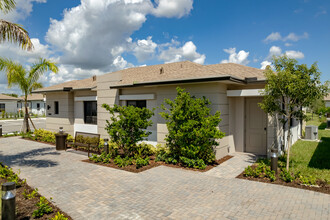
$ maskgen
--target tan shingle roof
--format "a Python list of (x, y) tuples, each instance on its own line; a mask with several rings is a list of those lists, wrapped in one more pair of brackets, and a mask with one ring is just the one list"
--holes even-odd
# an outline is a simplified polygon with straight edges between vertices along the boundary
[(0, 100), (22, 100), (19, 98), (13, 97), (8, 95), (0, 94)]
[(231, 63), (225, 64), (219, 64), (209, 65), (205, 66), (188, 61), (184, 61), (182, 62), (172, 63), (149, 66), (141, 67), (136, 67), (122, 70), (117, 72), (122, 72), (122, 81), (116, 85), (128, 85), (138, 83), (143, 83), (165, 81), (173, 80), (194, 79), (214, 77), (225, 76), (231, 76), (239, 78), (244, 80), (246, 76), (247, 77), (257, 77), (259, 81), (265, 79), (263, 72), (263, 70), (259, 69)]
[(206, 66), (206, 67), (211, 69), (216, 72), (220, 72), (218, 73), (234, 76), (242, 79), (253, 77), (257, 77), (258, 80), (264, 80), (265, 78), (264, 74), (264, 70), (251, 67), (233, 63), (226, 63), (222, 64), (218, 64), (210, 65)]
[[(27, 98), (28, 100), (28, 101), (43, 100), (44, 98), (45, 97), (41, 94), (30, 94), (30, 96), (29, 94)], [(22, 99), (24, 99), (24, 96), (19, 97)]]
[(54, 91), (63, 91), (63, 88), (70, 88), (70, 87), (74, 90), (86, 89), (90, 89), (96, 87), (96, 79), (94, 82), (93, 77), (90, 78), (81, 80), (75, 80), (66, 82), (48, 87), (43, 88), (33, 91), (33, 93), (38, 93)]

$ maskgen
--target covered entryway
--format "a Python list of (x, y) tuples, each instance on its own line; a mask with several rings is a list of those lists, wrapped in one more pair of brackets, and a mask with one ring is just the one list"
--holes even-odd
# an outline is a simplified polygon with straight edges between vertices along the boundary
[(257, 105), (262, 101), (262, 97), (255, 97), (251, 98), (246, 98), (245, 105), (245, 151), (251, 153), (259, 155), (266, 155), (267, 151), (267, 120), (266, 115), (262, 109)]

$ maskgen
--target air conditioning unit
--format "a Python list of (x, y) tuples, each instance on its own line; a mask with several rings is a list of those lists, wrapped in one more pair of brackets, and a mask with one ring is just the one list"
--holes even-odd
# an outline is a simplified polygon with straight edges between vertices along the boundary
[(310, 126), (306, 126), (305, 131), (305, 139), (313, 140), (317, 140), (318, 138), (318, 128), (317, 126), (309, 125)]

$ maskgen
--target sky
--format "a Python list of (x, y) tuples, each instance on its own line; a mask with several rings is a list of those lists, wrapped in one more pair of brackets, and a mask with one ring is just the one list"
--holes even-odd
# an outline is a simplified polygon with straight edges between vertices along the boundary
[[(16, 9), (8, 14), (0, 13), (0, 19), (5, 19), (22, 25), (28, 31), (34, 45), (34, 50), (30, 52), (23, 51), (16, 44), (4, 43), (0, 44), (0, 56), (12, 59), (23, 64), (27, 68), (40, 57), (50, 59), (58, 64), (59, 70), (58, 74), (47, 73), (40, 79), (44, 86), (48, 86), (71, 80), (81, 79), (136, 66), (150, 65), (187, 60), (206, 65), (211, 64), (232, 62), (257, 68), (264, 68), (271, 63), (271, 57), (285, 54), (289, 57), (297, 59), (301, 63), (311, 65), (316, 61), (322, 74), (321, 78), (323, 82), (330, 79), (330, 0), (324, 0), (176, 0), (25, 0), (16, 0)], [(0, 73), (0, 93), (21, 93), (17, 87), (7, 88), (7, 83), (4, 71)]]

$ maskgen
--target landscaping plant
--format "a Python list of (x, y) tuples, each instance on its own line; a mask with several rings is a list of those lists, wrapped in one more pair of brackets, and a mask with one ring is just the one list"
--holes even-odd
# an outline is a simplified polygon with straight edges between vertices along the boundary
[(329, 89), (328, 82), (322, 84), (320, 77), (321, 74), (315, 62), (309, 69), (306, 64), (299, 65), (297, 60), (289, 58), (285, 55), (280, 57), (273, 57), (273, 61), (274, 71), (268, 66), (265, 71), (265, 74), (267, 83), (264, 92), (262, 92), (263, 100), (260, 106), (265, 112), (276, 118), (280, 118), (283, 125), (289, 128), (287, 134), (286, 140), (287, 144), (286, 153), (287, 159), (286, 170), (289, 170), (291, 139), (291, 123), (293, 119), (300, 120), (306, 119), (307, 117), (305, 113), (302, 109), (302, 107), (310, 106), (316, 100), (324, 97), (328, 93)]
[(219, 110), (213, 115), (211, 115), (209, 105), (212, 103), (204, 97), (202, 98), (196, 98), (184, 90), (178, 87), (177, 90), (177, 96), (175, 100), (165, 99), (165, 106), (163, 103), (162, 108), (165, 112), (161, 112), (160, 114), (166, 121), (168, 133), (165, 139), (168, 149), (168, 153), (161, 152), (161, 155), (157, 156), (158, 160), (163, 159), (164, 156), (172, 158), (171, 161), (176, 161), (185, 166), (204, 169), (206, 164), (212, 164), (215, 160), (214, 147), (218, 145), (217, 139), (224, 137), (224, 133), (219, 130), (218, 127), (221, 120)]
[(56, 216), (50, 219), (53, 220), (68, 220), (68, 218), (67, 218), (62, 214), (59, 212), (57, 212)]
[[(42, 75), (47, 71), (51, 71), (57, 74), (58, 69), (55, 63), (54, 63), (49, 60), (41, 58), (36, 62), (28, 69), (27, 69), (21, 64), (6, 58), (0, 58), (0, 71), (6, 72), (7, 79), (9, 88), (14, 85), (19, 87), (23, 94), (24, 98), (25, 114), (23, 126), (22, 131), (25, 132), (29, 132), (30, 128), (28, 119), (31, 119), (28, 113), (28, 108), (27, 97), (31, 94), (33, 90), (38, 89), (43, 87), (39, 80)], [(0, 23), (2, 21), (0, 18)], [(34, 127), (33, 123), (32, 124)]]
[(105, 121), (107, 122), (106, 129), (110, 136), (112, 142), (116, 143), (121, 150), (123, 151), (124, 157), (129, 156), (127, 157), (133, 156), (134, 149), (137, 145), (137, 142), (147, 139), (151, 132), (144, 130), (153, 124), (150, 119), (154, 114), (153, 110), (150, 110), (146, 108), (142, 108), (131, 106), (123, 106), (115, 105), (113, 108), (106, 104), (103, 104), (102, 107), (109, 111), (110, 115), (110, 120)]
[(32, 216), (38, 218), (38, 217), (42, 217), (43, 215), (48, 214), (54, 211), (51, 206), (50, 208), (49, 203), (45, 197), (40, 197), (40, 201), (35, 205), (38, 207), (34, 212), (33, 210)]

